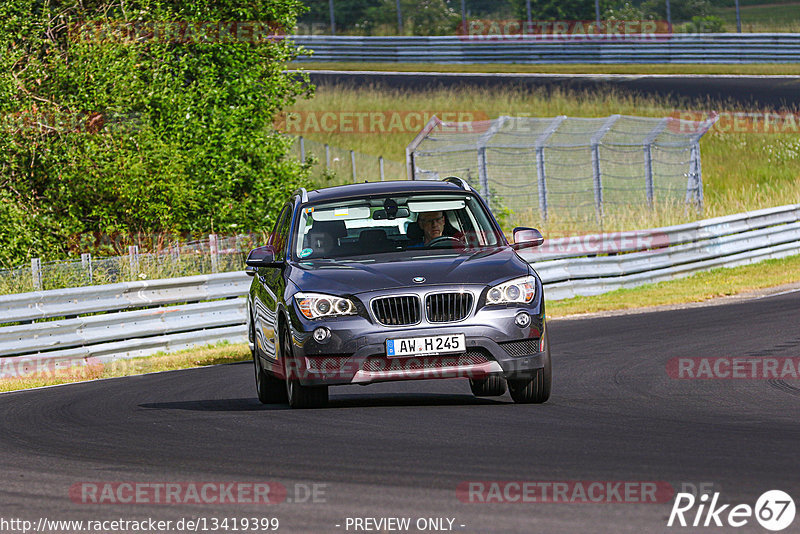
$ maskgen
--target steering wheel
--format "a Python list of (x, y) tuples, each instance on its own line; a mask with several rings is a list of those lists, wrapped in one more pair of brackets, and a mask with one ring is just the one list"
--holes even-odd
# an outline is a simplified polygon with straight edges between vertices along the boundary
[(463, 246), (464, 242), (456, 237), (448, 236), (440, 236), (430, 241), (426, 246), (433, 248), (445, 248), (440, 246), (441, 244), (445, 243), (449, 243), (451, 248), (457, 245)]

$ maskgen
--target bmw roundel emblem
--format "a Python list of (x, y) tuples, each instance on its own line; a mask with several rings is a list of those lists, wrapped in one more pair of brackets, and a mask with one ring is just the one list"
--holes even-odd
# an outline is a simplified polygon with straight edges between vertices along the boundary
[(412, 279), (414, 283), (424, 283), (426, 279), (424, 277), (418, 276), (419, 277), (415, 277)]

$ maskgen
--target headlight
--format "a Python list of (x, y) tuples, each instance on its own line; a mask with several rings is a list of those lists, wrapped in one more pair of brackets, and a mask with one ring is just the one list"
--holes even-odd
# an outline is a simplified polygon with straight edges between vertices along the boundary
[(325, 317), (330, 317), (356, 314), (356, 308), (354, 303), (350, 300), (330, 295), (311, 293), (297, 293), (294, 297), (302, 314), (309, 319), (315, 319)]
[(508, 281), (490, 288), (487, 294), (486, 305), (518, 303), (530, 303), (533, 299), (536, 293), (536, 279), (531, 275)]

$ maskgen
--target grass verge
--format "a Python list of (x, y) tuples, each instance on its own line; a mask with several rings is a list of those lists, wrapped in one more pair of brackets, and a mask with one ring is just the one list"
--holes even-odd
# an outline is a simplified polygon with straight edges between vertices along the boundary
[(390, 71), (405, 72), (450, 72), (473, 73), (532, 73), (555, 74), (654, 74), (658, 75), (681, 74), (722, 75), (800, 75), (800, 63), (748, 64), (565, 64), (447, 64), (425, 63), (383, 63), (361, 62), (308, 62), (294, 62), (287, 67), (291, 69), (314, 70)]
[(557, 317), (596, 312), (628, 309), (706, 301), (714, 298), (733, 295), (755, 290), (783, 285), (800, 281), (800, 254), (780, 259), (768, 260), (755, 264), (729, 268), (721, 268), (699, 273), (686, 278), (645, 285), (629, 289), (622, 289), (592, 297), (583, 297), (547, 302), (547, 317)]
[[(231, 344), (223, 343), (200, 348), (194, 348), (172, 353), (160, 353), (150, 356), (128, 359), (122, 359), (107, 363), (72, 367), (56, 371), (48, 371), (29, 376), (21, 376), (13, 378), (0, 378), (0, 392), (4, 392), (99, 379), (127, 376), (244, 361), (251, 358), (247, 344)], [(6, 368), (9, 364), (0, 359), (0, 367), (3, 371), (2, 376), (8, 376), (15, 373), (12, 369)]]

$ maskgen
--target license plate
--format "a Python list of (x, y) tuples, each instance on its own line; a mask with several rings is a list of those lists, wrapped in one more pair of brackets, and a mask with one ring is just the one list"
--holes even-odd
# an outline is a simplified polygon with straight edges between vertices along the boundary
[(436, 355), (452, 353), (461, 353), (466, 351), (465, 334), (452, 334), (448, 335), (429, 336), (397, 339), (388, 339), (386, 342), (386, 349), (387, 357), (399, 357), (425, 355)]

